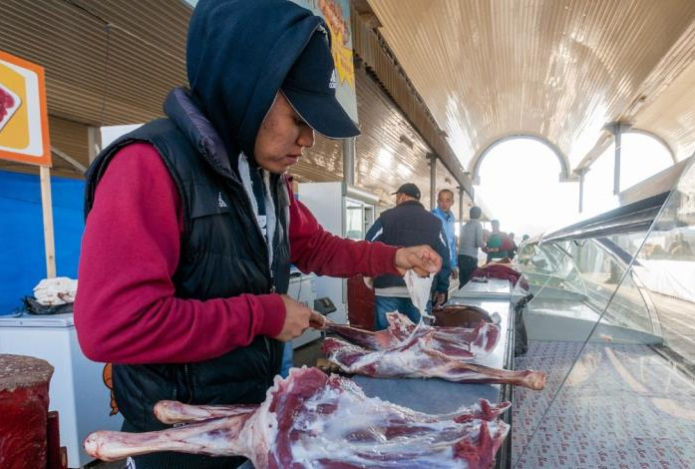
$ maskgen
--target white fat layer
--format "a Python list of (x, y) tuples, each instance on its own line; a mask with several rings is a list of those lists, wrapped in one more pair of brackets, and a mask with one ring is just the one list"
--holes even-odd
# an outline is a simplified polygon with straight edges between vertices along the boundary
[[(430, 331), (435, 331), (428, 344), (430, 349), (441, 350), (444, 344), (439, 341), (446, 341), (446, 347), (454, 347), (470, 353), (474, 357), (456, 357), (460, 360), (466, 361), (489, 354), (496, 346), (499, 340), (499, 326), (487, 322), (477, 330), (477, 336), (472, 342), (466, 337), (467, 331), (474, 330), (460, 327), (435, 327), (427, 325), (422, 321), (416, 325), (406, 316), (397, 312), (387, 313), (389, 329), (393, 328), (400, 331), (401, 337), (405, 332), (406, 337), (390, 348), (398, 348), (410, 342), (415, 335), (424, 336)], [(490, 343), (490, 334), (494, 335), (494, 341)], [(411, 326), (415, 326), (410, 333), (406, 333)]]
[(456, 362), (450, 360), (445, 357), (437, 364), (430, 355), (425, 354), (423, 350), (428, 349), (426, 340), (418, 339), (416, 344), (409, 347), (404, 350), (397, 350), (393, 349), (366, 353), (349, 366), (345, 365), (339, 357), (342, 353), (365, 351), (357, 346), (347, 345), (340, 350), (333, 352), (330, 359), (339, 365), (345, 372), (358, 374), (365, 369), (375, 369), (375, 375), (383, 377), (439, 378), (455, 381), (463, 379), (470, 381), (489, 379), (487, 375), (460, 367), (456, 368)]
[[(436, 416), (420, 413), (374, 398), (367, 398), (359, 389), (328, 388), (305, 402), (303, 411), (298, 413), (292, 428), (297, 431), (298, 438), (291, 445), (293, 460), (307, 467), (321, 467), (319, 460), (339, 461), (357, 466), (374, 464), (374, 458), (379, 458), (380, 467), (402, 467), (407, 461), (408, 467), (429, 468), (454, 468), (465, 469), (469, 466), (466, 461), (454, 459), (453, 447), (456, 442), (463, 440), (477, 441), (480, 430), (481, 420), (457, 424), (453, 419), (458, 413)], [(387, 430), (395, 426), (418, 428), (414, 434), (388, 437)], [(498, 424), (489, 421), (492, 436), (500, 430)], [(320, 411), (330, 405), (331, 412), (327, 414)], [(477, 405), (471, 412), (479, 410)]]

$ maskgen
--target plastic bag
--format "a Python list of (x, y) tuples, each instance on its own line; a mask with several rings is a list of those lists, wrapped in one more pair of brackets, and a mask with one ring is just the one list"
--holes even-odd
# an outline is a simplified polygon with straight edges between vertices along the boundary
[(73, 313), (73, 303), (50, 306), (43, 305), (34, 298), (28, 296), (23, 298), (24, 310), (27, 314), (42, 315), (48, 315), (69, 313)]

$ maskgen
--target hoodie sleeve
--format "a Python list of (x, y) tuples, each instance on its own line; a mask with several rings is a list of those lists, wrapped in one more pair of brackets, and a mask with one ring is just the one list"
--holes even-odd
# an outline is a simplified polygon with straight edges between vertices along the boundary
[(217, 357), (235, 348), (249, 344), (256, 335), (277, 336), (284, 323), (284, 305), (280, 295), (248, 295), (204, 301), (176, 298), (172, 278), (179, 262), (180, 238), (183, 224), (180, 198), (177, 189), (157, 151), (149, 144), (135, 144), (126, 147), (116, 155), (98, 186), (94, 206), (88, 217), (83, 238), (79, 272), (79, 283), (74, 316), (79, 342), (85, 355), (95, 361), (136, 364), (145, 363), (193, 362)]
[(290, 207), (290, 238), (292, 262), (304, 273), (312, 272), (321, 275), (327, 275), (337, 277), (348, 277), (358, 274), (362, 274), (366, 276), (376, 276), (386, 274), (400, 275), (394, 265), (396, 252), (398, 247), (389, 246), (379, 242), (355, 241), (335, 236), (325, 230), (316, 220), (307, 207), (297, 200), (292, 200)]

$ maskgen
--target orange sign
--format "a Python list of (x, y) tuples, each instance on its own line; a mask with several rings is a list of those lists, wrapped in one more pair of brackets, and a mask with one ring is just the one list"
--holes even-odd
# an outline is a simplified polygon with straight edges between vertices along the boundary
[(35, 165), (51, 166), (51, 155), (49, 137), (44, 76), (44, 68), (19, 58), (0, 51), (0, 158)]

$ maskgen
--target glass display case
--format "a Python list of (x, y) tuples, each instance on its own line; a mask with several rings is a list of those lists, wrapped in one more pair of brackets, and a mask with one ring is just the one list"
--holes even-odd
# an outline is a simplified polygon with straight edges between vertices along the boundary
[(538, 369), (549, 373), (545, 391), (514, 390), (513, 415), (512, 468), (564, 467), (646, 467), (695, 468), (695, 163), (688, 161), (642, 185), (642, 193), (617, 209), (531, 240), (521, 246), (514, 267), (525, 275), (534, 296), (523, 314), (530, 346), (526, 355), (515, 358), (515, 367)]

